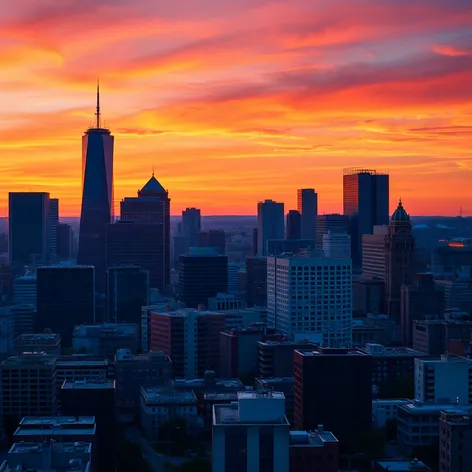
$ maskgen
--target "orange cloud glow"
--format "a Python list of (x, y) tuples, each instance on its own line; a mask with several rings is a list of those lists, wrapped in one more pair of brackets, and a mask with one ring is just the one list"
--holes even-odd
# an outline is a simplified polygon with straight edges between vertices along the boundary
[(270, 198), (285, 202), (287, 210), (294, 207), (297, 187), (313, 187), (318, 191), (321, 212), (342, 211), (342, 168), (359, 166), (390, 171), (392, 207), (400, 194), (408, 211), (414, 214), (456, 214), (462, 204), (464, 214), (472, 214), (472, 6), (471, 0), (413, 0), (409, 2), (361, 0), (319, 2), (262, 0), (191, 0), (184, 2), (157, 2), (153, 0), (15, 0), (0, 12), (0, 67), (0, 208), (6, 209), (8, 191), (44, 190), (61, 199), (61, 216), (79, 216), (81, 193), (81, 134), (93, 121), (95, 81), (100, 76), (103, 118), (115, 137), (115, 204), (126, 196), (133, 196), (149, 177), (154, 165), (157, 178), (170, 191), (173, 215), (188, 206), (199, 206), (204, 214), (254, 214), (258, 200)]

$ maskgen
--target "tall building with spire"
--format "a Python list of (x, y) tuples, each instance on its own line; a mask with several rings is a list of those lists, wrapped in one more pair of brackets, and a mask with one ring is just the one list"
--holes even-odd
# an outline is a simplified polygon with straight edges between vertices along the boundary
[(103, 292), (105, 284), (105, 244), (106, 226), (113, 220), (113, 161), (114, 139), (109, 130), (101, 126), (100, 95), (99, 85), (97, 85), (96, 121), (95, 126), (88, 129), (82, 138), (82, 182), (83, 188), (79, 240), (77, 260), (78, 264), (95, 266), (96, 282), (96, 289)]

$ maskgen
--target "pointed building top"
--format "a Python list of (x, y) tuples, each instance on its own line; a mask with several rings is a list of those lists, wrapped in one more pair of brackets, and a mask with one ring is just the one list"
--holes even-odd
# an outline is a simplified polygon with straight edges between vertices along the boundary
[(393, 214), (391, 218), (392, 223), (393, 222), (397, 221), (409, 221), (409, 216), (403, 207), (401, 198), (400, 196), (397, 208)]
[(161, 194), (167, 194), (167, 192), (164, 188), (155, 177), (154, 174), (154, 170), (153, 168), (153, 173), (151, 178), (149, 180), (144, 186), (138, 193), (138, 195), (143, 196), (149, 195), (154, 194), (152, 195)]

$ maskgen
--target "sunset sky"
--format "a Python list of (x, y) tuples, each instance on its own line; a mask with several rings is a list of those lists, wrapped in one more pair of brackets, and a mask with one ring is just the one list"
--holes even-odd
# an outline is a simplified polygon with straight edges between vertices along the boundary
[(5, 215), (8, 191), (47, 191), (60, 198), (61, 216), (80, 215), (81, 179), (81, 135), (93, 122), (96, 80), (100, 76), (103, 120), (115, 136), (115, 203), (136, 193), (153, 172), (170, 194), (173, 215), (190, 205), (202, 208), (202, 214), (255, 214), (257, 201), (267, 198), (285, 202), (286, 211), (295, 207), (297, 187), (314, 187), (319, 194), (320, 212), (342, 212), (342, 172), (345, 167), (367, 167), (391, 172), (391, 209), (400, 195), (410, 214), (457, 214), (462, 204), (464, 214), (472, 214), (472, 0), (62, 0), (6, 0), (0, 11), (0, 215)]

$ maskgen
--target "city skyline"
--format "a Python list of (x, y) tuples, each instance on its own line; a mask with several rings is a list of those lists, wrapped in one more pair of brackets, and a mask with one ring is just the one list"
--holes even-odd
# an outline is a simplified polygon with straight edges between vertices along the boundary
[(314, 188), (319, 196), (319, 214), (342, 211), (342, 177), (344, 167), (366, 167), (390, 172), (390, 214), (401, 195), (412, 215), (457, 215), (461, 206), (465, 216), (472, 213), (470, 178), (470, 140), (472, 133), (472, 47), (470, 39), (472, 4), (463, 0), (448, 2), (413, 0), (404, 6), (390, 0), (381, 3), (364, 0), (322, 2), (245, 0), (230, 3), (203, 0), (187, 6), (184, 13), (177, 4), (159, 5), (148, 0), (60, 2), (45, 1), (31, 10), (28, 0), (18, 0), (0, 15), (0, 60), (4, 73), (0, 81), (0, 186), (0, 206), (6, 215), (8, 192), (50, 192), (61, 201), (61, 216), (79, 216), (81, 196), (81, 137), (85, 128), (93, 123), (95, 81), (100, 76), (103, 124), (116, 136), (115, 167), (115, 214), (122, 199), (135, 194), (155, 166), (155, 175), (172, 196), (173, 216), (189, 206), (199, 207), (204, 215), (255, 215), (258, 201), (269, 199), (285, 203), (285, 210), (296, 209), (296, 188)]

